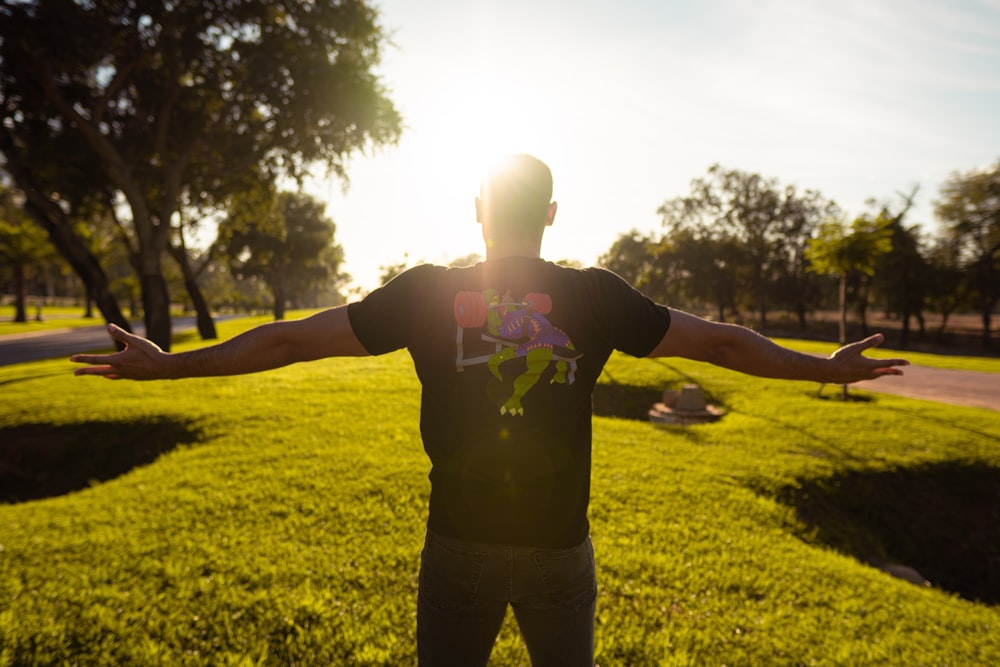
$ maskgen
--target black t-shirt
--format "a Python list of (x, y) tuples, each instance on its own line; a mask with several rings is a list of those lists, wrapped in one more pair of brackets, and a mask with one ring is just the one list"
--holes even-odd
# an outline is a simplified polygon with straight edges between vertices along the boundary
[(592, 389), (613, 349), (642, 357), (652, 352), (671, 322), (668, 309), (646, 298), (617, 275), (602, 269), (573, 269), (530, 257), (511, 257), (457, 269), (426, 265), (410, 269), (348, 308), (354, 332), (370, 354), (381, 354), (405, 347), (410, 351), (422, 388), (420, 432), (432, 465), (429, 529), (445, 536), (483, 542), (557, 548), (578, 544), (588, 533), (587, 510), (590, 486)]

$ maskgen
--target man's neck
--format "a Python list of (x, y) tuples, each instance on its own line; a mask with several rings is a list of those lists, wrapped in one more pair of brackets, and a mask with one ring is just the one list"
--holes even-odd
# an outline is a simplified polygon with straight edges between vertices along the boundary
[(486, 252), (486, 256), (487, 260), (497, 260), (511, 257), (540, 258), (540, 243), (532, 243), (487, 243)]

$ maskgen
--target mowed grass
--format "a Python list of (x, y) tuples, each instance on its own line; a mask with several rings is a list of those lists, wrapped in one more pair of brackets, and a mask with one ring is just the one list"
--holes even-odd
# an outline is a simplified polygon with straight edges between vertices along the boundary
[[(427, 462), (418, 437), (419, 385), (406, 354), (379, 358), (325, 360), (253, 376), (154, 383), (113, 382), (71, 376), (72, 364), (59, 360), (0, 368), (0, 467), (11, 503), (0, 505), (0, 665), (414, 665), (416, 579), (429, 487)], [(1000, 426), (999, 413), (858, 392), (856, 402), (816, 398), (816, 385), (760, 380), (681, 360), (637, 360), (615, 356), (595, 397), (592, 532), (598, 559), (597, 660), (604, 665), (1000, 665), (1000, 612), (998, 605)], [(720, 423), (683, 429), (658, 427), (636, 419), (663, 388), (696, 381), (728, 413)], [(512, 618), (507, 619), (491, 664), (529, 664)], [(862, 562), (871, 556), (915, 566), (936, 585), (924, 588), (891, 577)], [(254, 322), (243, 319), (219, 325), (224, 338)], [(949, 561), (972, 555), (957, 574)]]
[(52, 307), (42, 308), (42, 320), (36, 319), (36, 310), (32, 307), (27, 310), (28, 322), (14, 322), (15, 312), (13, 306), (5, 305), (0, 310), (0, 336), (13, 335), (58, 329), (90, 327), (103, 325), (104, 321), (95, 309), (95, 317), (85, 318), (83, 308)]

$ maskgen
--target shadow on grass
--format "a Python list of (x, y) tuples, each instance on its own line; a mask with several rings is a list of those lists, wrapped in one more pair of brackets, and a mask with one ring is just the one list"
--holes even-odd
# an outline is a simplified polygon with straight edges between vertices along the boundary
[[(662, 388), (639, 385), (631, 385), (619, 382), (609, 370), (605, 369), (603, 375), (608, 381), (597, 382), (593, 392), (593, 414), (602, 417), (612, 417), (649, 422), (649, 411), (655, 404), (663, 401), (665, 389), (680, 389), (683, 385), (690, 384), (701, 385), (696, 379), (665, 363), (663, 359), (657, 358), (650, 361), (664, 367), (682, 380), (678, 382), (676, 378), (664, 382)], [(704, 387), (700, 387), (708, 404), (721, 404), (721, 402)]]
[(949, 462), (887, 471), (853, 471), (822, 479), (804, 480), (779, 492), (779, 500), (794, 508), (807, 527), (810, 541), (817, 541), (868, 563), (884, 560), (915, 568), (935, 587), (949, 591), (967, 599), (993, 605), (1000, 604), (1000, 470), (982, 462)]
[(662, 400), (662, 392), (648, 387), (619, 384), (598, 383), (593, 392), (593, 414), (602, 417), (613, 417), (643, 421), (649, 421), (649, 410), (656, 403)]
[(61, 495), (115, 478), (137, 467), (151, 463), (161, 454), (182, 445), (198, 442), (201, 432), (190, 422), (168, 417), (148, 417), (129, 421), (94, 421), (71, 424), (25, 424), (0, 428), (0, 503), (16, 503)]

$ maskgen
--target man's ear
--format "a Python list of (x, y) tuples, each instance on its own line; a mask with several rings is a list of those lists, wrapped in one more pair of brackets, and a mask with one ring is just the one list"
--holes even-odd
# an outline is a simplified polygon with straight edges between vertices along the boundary
[(481, 224), (483, 222), (482, 209), (482, 204), (480, 198), (476, 196), (475, 200), (476, 216), (476, 221)]
[(552, 226), (557, 210), (557, 202), (554, 201), (549, 204), (546, 219), (545, 226)]

